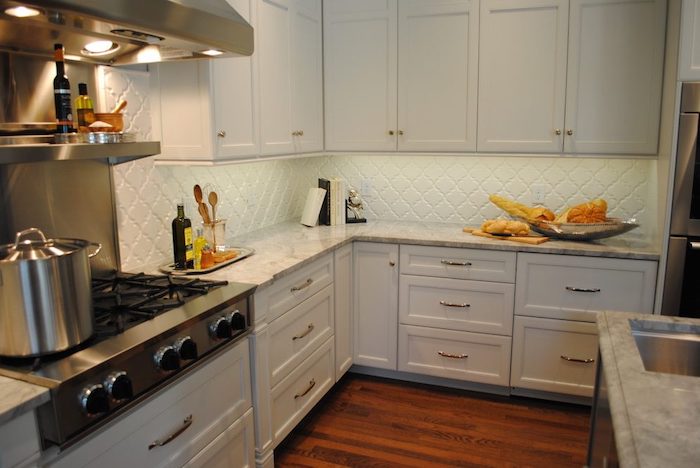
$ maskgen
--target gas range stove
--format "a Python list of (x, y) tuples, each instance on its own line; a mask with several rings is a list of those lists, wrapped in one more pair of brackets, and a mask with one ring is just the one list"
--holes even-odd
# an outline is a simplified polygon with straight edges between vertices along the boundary
[(68, 351), (38, 358), (0, 358), (0, 374), (46, 387), (51, 391), (51, 401), (36, 409), (43, 445), (69, 446), (152, 395), (248, 334), (254, 319), (252, 296), (256, 286), (222, 281), (209, 281), (196, 278), (116, 272), (110, 275), (93, 278), (93, 301), (95, 333), (89, 340)]

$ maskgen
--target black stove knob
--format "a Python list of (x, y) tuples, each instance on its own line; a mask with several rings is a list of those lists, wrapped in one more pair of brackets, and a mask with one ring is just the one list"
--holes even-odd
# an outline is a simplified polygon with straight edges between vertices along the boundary
[(154, 360), (158, 368), (164, 371), (174, 371), (180, 369), (180, 358), (178, 353), (176, 349), (172, 346), (166, 346), (159, 349), (154, 356)]
[(212, 337), (219, 339), (227, 339), (233, 337), (231, 326), (225, 317), (220, 317), (211, 323), (209, 327)]
[(89, 416), (94, 416), (105, 413), (109, 411), (109, 396), (107, 390), (100, 384), (96, 384), (83, 389), (79, 397), (81, 408), (82, 406), (84, 412)]
[(193, 339), (189, 335), (184, 337), (180, 338), (175, 342), (175, 347), (177, 350), (181, 359), (186, 360), (193, 360), (197, 359), (198, 355), (198, 351), (197, 346)]
[(246, 321), (245, 316), (241, 314), (239, 310), (235, 310), (234, 312), (229, 314), (227, 317), (232, 329), (235, 331), (246, 330)]
[(108, 393), (113, 399), (118, 401), (127, 400), (133, 398), (133, 388), (131, 378), (123, 371), (117, 371), (119, 372), (114, 372), (108, 375), (104, 382), (104, 386)]

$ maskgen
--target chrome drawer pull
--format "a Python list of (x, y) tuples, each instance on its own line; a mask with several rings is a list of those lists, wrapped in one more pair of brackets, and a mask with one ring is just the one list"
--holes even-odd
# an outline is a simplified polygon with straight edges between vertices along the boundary
[(314, 325), (315, 324), (311, 323), (307, 326), (307, 329), (299, 335), (293, 336), (292, 339), (294, 341), (303, 338), (309, 334), (314, 329)]
[(315, 385), (316, 384), (315, 379), (311, 379), (308, 387), (306, 390), (299, 394), (295, 394), (294, 398), (295, 400), (304, 396), (310, 392)]
[(601, 289), (599, 288), (579, 288), (570, 286), (566, 286), (565, 289), (571, 291), (577, 292), (596, 293), (601, 291)]
[(313, 279), (309, 278), (310, 279), (307, 279), (305, 283), (304, 283), (300, 286), (293, 286), (290, 290), (290, 292), (295, 292), (300, 291), (308, 287), (313, 283)]
[(470, 262), (463, 262), (455, 261), (451, 260), (441, 259), (441, 263), (446, 265), (455, 266), (470, 266), (473, 264)]
[(455, 303), (447, 302), (443, 300), (442, 299), (439, 303), (444, 306), (451, 307), (466, 308), (470, 307), (470, 304), (464, 303)]
[(456, 359), (463, 359), (468, 358), (468, 354), (452, 354), (441, 351), (437, 351), (439, 355), (444, 357)]
[(158, 447), (166, 445), (172, 441), (180, 435), (192, 425), (193, 421), (193, 416), (189, 414), (184, 420), (182, 426), (162, 441), (161, 440), (157, 440), (148, 445), (148, 451)]
[(585, 359), (573, 358), (565, 355), (561, 355), (560, 358), (567, 361), (572, 362), (586, 363), (591, 363), (595, 362), (595, 359), (591, 358)]

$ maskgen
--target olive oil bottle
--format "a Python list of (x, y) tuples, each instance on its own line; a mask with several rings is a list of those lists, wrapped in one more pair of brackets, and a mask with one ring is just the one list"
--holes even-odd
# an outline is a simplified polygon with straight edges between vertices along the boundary
[(191, 220), (185, 217), (184, 203), (177, 203), (177, 217), (172, 222), (172, 233), (173, 241), (174, 263), (176, 269), (192, 269), (194, 266), (194, 256), (192, 230)]

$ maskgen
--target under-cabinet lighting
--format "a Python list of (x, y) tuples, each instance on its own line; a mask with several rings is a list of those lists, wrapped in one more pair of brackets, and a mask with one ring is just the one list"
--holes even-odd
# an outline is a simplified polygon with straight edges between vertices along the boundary
[(95, 56), (106, 55), (114, 52), (119, 49), (119, 45), (111, 41), (107, 40), (99, 40), (87, 43), (81, 51), (83, 55), (91, 56)]
[(30, 17), (39, 15), (42, 13), (36, 9), (23, 6), (19, 6), (6, 9), (5, 12), (8, 15), (20, 18)]
[(212, 49), (208, 49), (210, 50), (205, 50), (200, 53), (210, 56), (215, 56), (222, 55), (224, 52), (220, 50)]

